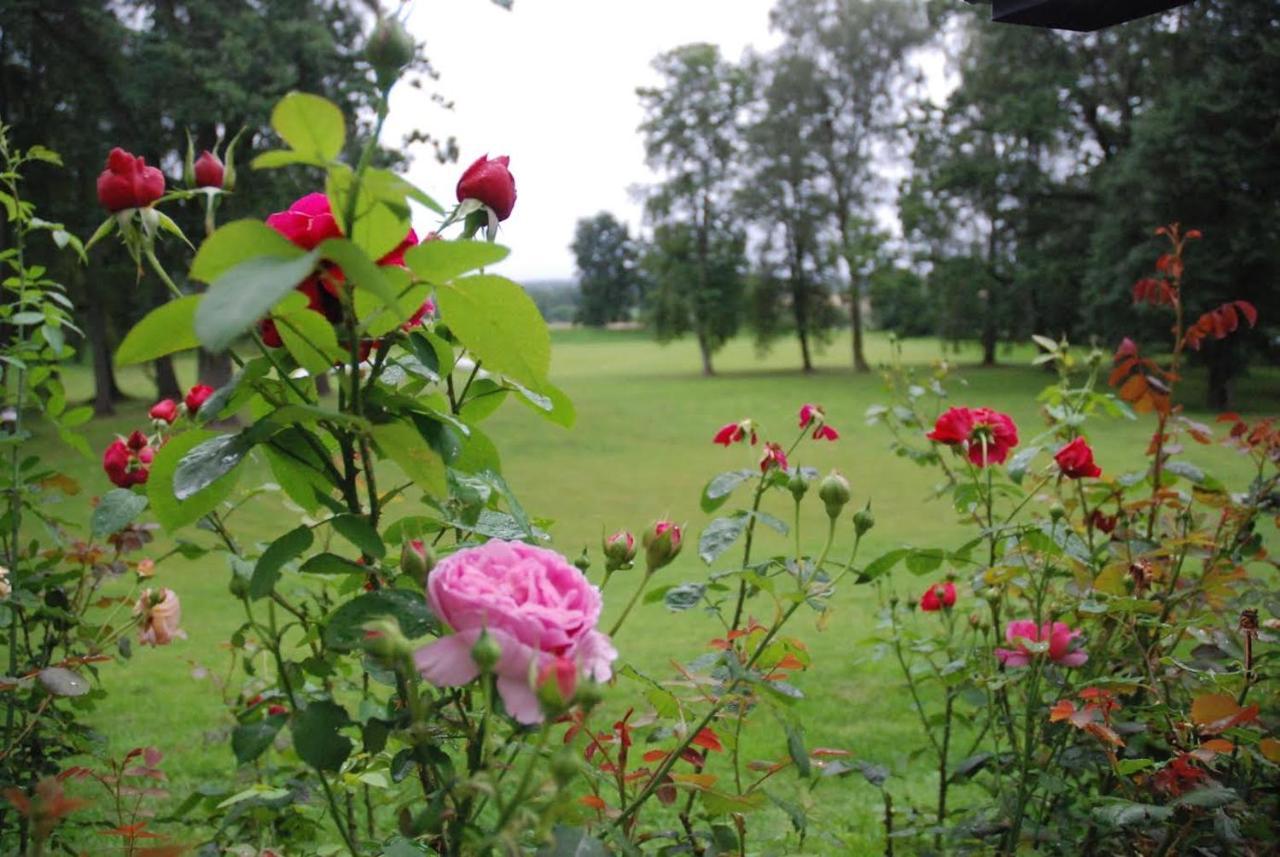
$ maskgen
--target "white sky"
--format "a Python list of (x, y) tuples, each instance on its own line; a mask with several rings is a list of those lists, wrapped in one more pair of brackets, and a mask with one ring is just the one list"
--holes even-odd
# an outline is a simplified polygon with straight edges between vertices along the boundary
[[(397, 144), (410, 127), (420, 127), (442, 138), (456, 134), (460, 149), (459, 163), (441, 166), (426, 147), (418, 147), (408, 177), (446, 206), (454, 201), (454, 188), (460, 171), (482, 154), (510, 156), (518, 200), (511, 218), (503, 223), (498, 240), (514, 251), (500, 271), (518, 281), (573, 277), (574, 265), (570, 245), (576, 220), (607, 209), (636, 229), (640, 223), (640, 208), (628, 189), (656, 180), (644, 165), (643, 146), (637, 129), (642, 117), (634, 89), (657, 81), (648, 63), (659, 53), (697, 40), (719, 44), (724, 57), (737, 61), (747, 44), (763, 50), (777, 43), (767, 27), (771, 0), (517, 0), (509, 13), (487, 0), (415, 0), (407, 24), (441, 75), (437, 88), (456, 103), (453, 112), (444, 112), (428, 102), (427, 91), (401, 85), (394, 91), (386, 141)], [(432, 219), (421, 215), (416, 225), (430, 229)]]

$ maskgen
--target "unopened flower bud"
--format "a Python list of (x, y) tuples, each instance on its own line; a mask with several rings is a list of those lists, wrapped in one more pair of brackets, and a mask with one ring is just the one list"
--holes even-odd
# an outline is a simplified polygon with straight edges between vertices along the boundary
[(574, 695), (573, 702), (585, 712), (589, 712), (603, 700), (603, 688), (598, 682), (588, 680), (579, 682)]
[(404, 636), (396, 622), (383, 619), (369, 622), (364, 625), (364, 636), (362, 642), (365, 649), (370, 655), (388, 664), (393, 664), (412, 655), (412, 646)]
[(1059, 521), (1063, 519), (1066, 515), (1066, 508), (1060, 503), (1055, 502), (1050, 508), (1049, 513), (1052, 520)]
[(797, 503), (801, 501), (807, 492), (810, 486), (810, 480), (802, 473), (799, 467), (791, 475), (787, 484), (788, 489)]
[(400, 571), (418, 581), (423, 582), (434, 565), (434, 557), (424, 541), (415, 539), (403, 542), (400, 560)]
[(495, 668), (501, 657), (501, 648), (497, 641), (484, 630), (471, 648), (471, 657), (482, 673), (489, 673)]
[(573, 564), (577, 569), (585, 574), (589, 571), (591, 564), (589, 556), (585, 546), (580, 555), (573, 562)]
[(657, 522), (646, 531), (643, 541), (646, 552), (647, 571), (651, 573), (667, 565), (675, 559), (682, 547), (682, 535), (680, 526), (670, 521), (663, 520)]
[(552, 756), (550, 767), (553, 778), (559, 786), (563, 787), (572, 783), (581, 772), (581, 767), (577, 753), (571, 747), (565, 747)]
[(578, 677), (576, 664), (567, 658), (557, 657), (540, 670), (537, 680), (536, 695), (545, 713), (552, 717), (557, 716), (567, 710), (574, 696)]
[(382, 19), (377, 22), (366, 47), (366, 58), (374, 69), (379, 86), (386, 89), (396, 80), (401, 70), (413, 60), (415, 52), (414, 41), (400, 21)]
[(819, 488), (819, 496), (825, 505), (828, 516), (833, 520), (837, 518), (850, 499), (851, 491), (848, 480), (837, 471), (833, 471), (821, 481)]
[(620, 531), (605, 537), (602, 543), (602, 551), (604, 555), (606, 571), (610, 572), (630, 567), (636, 555), (636, 544), (634, 536), (628, 531)]
[(856, 535), (859, 537), (863, 536), (875, 526), (875, 519), (869, 505), (865, 508), (857, 512), (853, 517)]

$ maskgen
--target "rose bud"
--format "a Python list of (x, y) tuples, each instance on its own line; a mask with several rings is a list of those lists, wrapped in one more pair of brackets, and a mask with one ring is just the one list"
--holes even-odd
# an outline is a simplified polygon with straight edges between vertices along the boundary
[(543, 711), (552, 717), (557, 716), (568, 708), (575, 692), (578, 676), (577, 664), (569, 658), (557, 657), (540, 669), (536, 684), (536, 694)]
[(491, 672), (501, 659), (502, 652), (499, 643), (486, 631), (482, 631), (470, 651), (471, 658), (483, 673)]
[(289, 710), (286, 706), (279, 704), (273, 704), (267, 707), (267, 716), (283, 716), (288, 714)]
[(602, 549), (606, 562), (606, 571), (613, 571), (630, 567), (636, 555), (636, 544), (634, 536), (628, 531), (619, 531), (603, 539)]
[(586, 547), (585, 546), (579, 556), (573, 560), (574, 567), (585, 574), (590, 569), (591, 563)]
[(788, 480), (787, 487), (796, 502), (799, 503), (803, 498), (807, 492), (810, 486), (810, 480), (798, 467)]
[(682, 535), (680, 527), (671, 521), (657, 521), (645, 534), (643, 541), (646, 552), (647, 573), (651, 573), (667, 565), (675, 559), (682, 547)]
[(403, 543), (399, 565), (401, 572), (420, 582), (425, 581), (427, 576), (435, 564), (433, 555), (423, 540), (414, 539)]
[(833, 520), (837, 518), (844, 507), (849, 501), (852, 494), (848, 480), (837, 471), (833, 471), (821, 481), (819, 488), (819, 496), (825, 505), (828, 516)]
[(853, 517), (856, 536), (860, 538), (875, 526), (875, 519), (870, 509), (870, 504), (865, 508), (857, 512)]
[(598, 681), (587, 680), (578, 683), (573, 700), (584, 712), (589, 712), (597, 706), (603, 699), (602, 685)]
[(209, 385), (199, 384), (192, 387), (185, 396), (184, 403), (190, 416), (194, 417), (197, 414), (200, 408), (210, 397), (214, 393), (214, 389)]
[(490, 160), (487, 155), (483, 155), (469, 166), (459, 180), (456, 190), (457, 199), (460, 203), (467, 199), (475, 199), (492, 209), (499, 222), (507, 219), (513, 210), (516, 199), (516, 191), (514, 179), (508, 168), (509, 159), (506, 155)]
[(209, 150), (204, 150), (194, 164), (193, 169), (195, 186), (221, 189), (224, 184), (225, 169), (221, 160)]
[(109, 153), (105, 168), (97, 180), (97, 193), (100, 204), (110, 212), (149, 206), (165, 194), (165, 181), (163, 173), (154, 166), (147, 166), (144, 158), (115, 147)]
[(173, 399), (164, 399), (154, 405), (149, 411), (149, 415), (158, 427), (162, 424), (170, 425), (178, 418), (178, 405)]
[(363, 626), (365, 631), (362, 643), (365, 650), (374, 657), (388, 664), (393, 664), (410, 659), (414, 649), (401, 631), (398, 623), (383, 619), (368, 622)]
[(551, 770), (553, 778), (559, 786), (563, 787), (571, 784), (582, 771), (577, 752), (572, 748), (566, 747), (556, 753), (551, 760)]
[(413, 60), (416, 49), (413, 39), (402, 24), (396, 20), (380, 19), (371, 34), (365, 52), (366, 58), (374, 69), (379, 86), (383, 89), (388, 89), (398, 76), (401, 70)]

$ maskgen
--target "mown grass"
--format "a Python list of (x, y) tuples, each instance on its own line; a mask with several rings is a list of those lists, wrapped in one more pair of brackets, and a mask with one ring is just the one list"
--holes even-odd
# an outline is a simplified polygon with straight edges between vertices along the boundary
[[(761, 423), (767, 436), (789, 442), (796, 430), (796, 410), (802, 402), (821, 402), (842, 436), (838, 443), (803, 442), (794, 461), (824, 471), (837, 467), (850, 478), (857, 508), (870, 500), (878, 523), (863, 544), (863, 559), (902, 544), (953, 546), (965, 538), (947, 504), (928, 499), (935, 475), (887, 452), (888, 432), (862, 423), (865, 409), (886, 397), (879, 376), (851, 373), (847, 339), (838, 340), (819, 356), (815, 374), (798, 373), (798, 356), (790, 342), (761, 357), (748, 340), (734, 341), (717, 358), (718, 377), (703, 378), (691, 342), (660, 347), (639, 332), (556, 331), (552, 378), (573, 398), (579, 419), (568, 432), (509, 401), (485, 426), (502, 451), (505, 476), (531, 514), (553, 519), (554, 546), (569, 556), (597, 546), (602, 532), (626, 527), (637, 531), (659, 516), (685, 523), (690, 545), (674, 565), (662, 571), (659, 584), (707, 577), (692, 545), (709, 519), (697, 506), (706, 479), (723, 470), (754, 466), (755, 450), (742, 446), (726, 450), (709, 442), (716, 427), (749, 415)], [(174, 793), (180, 797), (203, 780), (224, 778), (234, 762), (227, 740), (229, 719), (209, 678), (197, 678), (197, 665), (219, 674), (228, 662), (224, 642), (243, 617), (226, 590), (229, 573), (223, 559), (212, 556), (195, 562), (172, 557), (161, 566), (157, 582), (180, 593), (189, 639), (165, 649), (139, 651), (128, 664), (106, 666), (101, 677), (109, 696), (93, 718), (116, 753), (144, 743), (163, 749)], [(815, 664), (794, 682), (807, 696), (796, 706), (809, 745), (849, 749), (855, 758), (889, 768), (887, 787), (901, 810), (928, 799), (937, 781), (918, 753), (925, 745), (894, 664), (877, 656), (877, 593), (873, 588), (847, 586), (835, 597), (835, 612), (821, 632), (810, 613), (798, 613), (792, 631), (809, 645)], [(657, 678), (672, 676), (672, 663), (697, 657), (720, 626), (700, 613), (671, 614), (656, 604), (640, 606), (616, 641), (624, 661)], [(977, 369), (973, 349), (945, 355), (963, 367), (951, 396), (957, 404), (986, 405), (1012, 414), (1027, 437), (1040, 431), (1035, 395), (1052, 377), (1026, 365), (1031, 353), (1015, 348), (1000, 368)], [(855, 774), (803, 796), (820, 822), (845, 840), (841, 847), (811, 839), (811, 853), (867, 853), (883, 849), (880, 794)], [(1102, 467), (1134, 468), (1151, 431), (1150, 422), (1102, 423), (1091, 431)], [(97, 420), (87, 428), (94, 449), (143, 422), (153, 386), (140, 371), (130, 371), (120, 381), (136, 399), (112, 418)], [(231, 522), (244, 543), (265, 542), (294, 524), (295, 516), (270, 494), (247, 505)], [(1242, 386), (1240, 399), (1253, 411), (1280, 411), (1280, 385), (1275, 370), (1260, 370)], [(83, 461), (46, 439), (40, 448), (81, 481), (88, 496), (109, 488), (96, 461)], [(746, 735), (748, 758), (774, 759), (786, 756), (784, 733), (767, 714)], [(1226, 478), (1243, 476), (1243, 464), (1225, 452), (1194, 449), (1187, 454)], [(807, 500), (804, 543), (815, 551), (826, 521), (814, 495)], [(902, 352), (909, 363), (924, 364), (943, 356), (936, 341), (909, 341)], [(900, 570), (885, 583), (886, 591), (915, 597), (925, 582)], [(607, 594), (607, 614), (616, 614), (634, 582), (619, 574)], [(889, 342), (873, 334), (867, 354), (874, 364), (889, 360)], [(66, 378), (73, 394), (88, 396), (88, 374), (73, 370)], [(765, 531), (759, 550), (783, 552), (790, 543)], [(613, 705), (640, 697), (624, 680), (614, 692)], [(766, 828), (777, 832), (787, 823), (780, 810), (770, 810)], [(87, 521), (90, 509), (81, 496), (67, 516)], [(388, 513), (391, 518), (414, 512), (413, 502), (400, 499)], [(770, 512), (789, 521), (792, 510), (780, 501)], [(1188, 388), (1193, 412), (1200, 393), (1194, 376)], [(241, 487), (254, 485), (262, 471), (243, 475)], [(848, 551), (850, 533), (844, 532), (835, 553)], [(187, 537), (211, 542), (209, 534), (192, 530)], [(757, 601), (754, 610), (767, 615), (770, 605)], [(193, 366), (183, 363), (179, 371), (190, 380)]]

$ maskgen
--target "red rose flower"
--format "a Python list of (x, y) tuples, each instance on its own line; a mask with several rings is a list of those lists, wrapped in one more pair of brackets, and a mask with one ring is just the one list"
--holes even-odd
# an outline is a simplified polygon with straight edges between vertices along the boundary
[(724, 426), (717, 431), (713, 438), (714, 443), (729, 447), (734, 443), (739, 442), (745, 439), (747, 433), (740, 423), (732, 423)]
[(490, 160), (487, 155), (483, 155), (469, 166), (459, 180), (456, 190), (457, 200), (461, 202), (467, 199), (476, 199), (493, 210), (499, 221), (507, 219), (512, 212), (516, 199), (515, 181), (508, 168), (509, 159), (506, 155)]
[(821, 422), (825, 419), (825, 411), (820, 405), (812, 404), (805, 404), (800, 408), (799, 415), (799, 428), (807, 428), (815, 419)]
[(178, 410), (177, 403), (171, 399), (164, 399), (154, 405), (149, 411), (149, 415), (153, 420), (162, 421), (166, 423), (171, 424), (178, 418)]
[(329, 201), (324, 193), (314, 192), (296, 200), (287, 210), (274, 213), (267, 217), (266, 223), (293, 243), (305, 250), (311, 250), (327, 239), (341, 237), (341, 232), (331, 212)]
[(813, 435), (813, 439), (818, 440), (825, 440), (834, 441), (839, 438), (839, 434), (836, 429), (826, 424), (822, 424), (815, 429)]
[(1090, 522), (1094, 528), (1105, 534), (1109, 534), (1113, 532), (1118, 522), (1117, 516), (1107, 515), (1100, 510), (1095, 508), (1090, 515)]
[(771, 442), (765, 442), (763, 452), (760, 462), (760, 468), (762, 472), (767, 472), (771, 467), (775, 467), (781, 470), (786, 470), (788, 465), (787, 458), (785, 452), (777, 443)]
[(111, 482), (121, 488), (126, 488), (146, 483), (149, 473), (148, 467), (154, 456), (154, 451), (148, 444), (146, 436), (135, 430), (127, 439), (118, 438), (106, 448), (103, 458), (103, 468)]
[(188, 413), (194, 416), (206, 400), (215, 392), (211, 386), (200, 384), (192, 387), (188, 392), (184, 400)]
[(986, 408), (975, 409), (952, 407), (937, 418), (933, 431), (927, 434), (928, 439), (948, 445), (963, 446), (970, 461), (979, 466), (1002, 463), (1007, 459), (1009, 451), (1019, 442), (1016, 426), (1009, 416)]
[(1088, 478), (1100, 477), (1102, 470), (1094, 463), (1093, 452), (1083, 437), (1077, 437), (1059, 450), (1054, 457), (1063, 475), (1071, 479)]
[(194, 178), (196, 187), (208, 187), (221, 189), (224, 183), (225, 169), (221, 160), (215, 154), (205, 149), (193, 165)]
[(165, 193), (165, 177), (158, 168), (147, 166), (144, 158), (117, 147), (110, 151), (106, 164), (106, 168), (97, 178), (97, 193), (100, 204), (110, 212), (149, 206)]
[(919, 603), (920, 609), (927, 612), (935, 612), (945, 608), (952, 608), (956, 601), (956, 590), (953, 582), (947, 582), (930, 586), (922, 596)]

